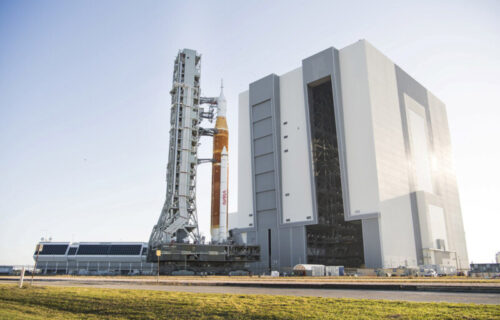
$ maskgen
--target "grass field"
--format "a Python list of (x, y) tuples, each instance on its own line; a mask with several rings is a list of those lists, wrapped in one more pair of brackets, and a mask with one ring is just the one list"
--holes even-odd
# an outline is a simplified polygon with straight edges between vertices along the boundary
[(255, 295), (176, 293), (159, 291), (48, 287), (26, 287), (20, 290), (14, 285), (2, 285), (0, 287), (0, 319), (500, 319), (500, 305), (482, 305), (439, 303), (423, 303), (306, 297)]

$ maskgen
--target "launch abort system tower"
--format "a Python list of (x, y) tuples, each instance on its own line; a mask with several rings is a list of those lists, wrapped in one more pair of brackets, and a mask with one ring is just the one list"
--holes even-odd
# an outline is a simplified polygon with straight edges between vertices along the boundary
[[(199, 126), (203, 119), (214, 120), (216, 108), (218, 112), (217, 123), (223, 118), (225, 124), (226, 101), (222, 93), (219, 97), (200, 97), (200, 76), (201, 56), (195, 50), (185, 49), (178, 53), (175, 61), (171, 94), (170, 136), (166, 199), (159, 219), (150, 236), (148, 255), (148, 261), (160, 260), (161, 264), (160, 269), (163, 274), (185, 267), (197, 271), (223, 272), (244, 267), (245, 262), (259, 260), (259, 246), (233, 245), (226, 235), (227, 224), (218, 220), (222, 219), (227, 220), (227, 127), (203, 128)], [(218, 199), (212, 199), (213, 202), (218, 201), (217, 206), (225, 210), (221, 217), (222, 209), (216, 217), (212, 211), (212, 219), (220, 218), (216, 221), (212, 221), (212, 230), (214, 225), (218, 226), (216, 236), (212, 244), (204, 244), (199, 232), (196, 205), (196, 181), (197, 165), (206, 162), (213, 163), (219, 176), (213, 178), (217, 183)], [(217, 147), (222, 138), (224, 147), (215, 155), (215, 159), (199, 159), (197, 151), (201, 136), (210, 136), (216, 138)], [(206, 109), (201, 106), (205, 104), (210, 106)], [(223, 175), (219, 168), (225, 168)], [(218, 131), (225, 128), (225, 132)]]

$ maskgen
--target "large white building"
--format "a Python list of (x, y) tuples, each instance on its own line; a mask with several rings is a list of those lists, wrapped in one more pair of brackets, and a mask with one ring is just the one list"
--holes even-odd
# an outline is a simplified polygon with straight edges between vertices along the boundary
[(350, 267), (393, 267), (437, 264), (455, 266), (459, 269), (468, 269), (468, 261), (462, 217), (455, 175), (452, 168), (450, 137), (445, 106), (442, 102), (366, 41), (362, 40), (340, 50), (329, 48), (303, 60), (301, 67), (280, 76), (272, 74), (250, 84), (249, 89), (239, 95), (239, 133), (238, 212), (231, 215), (232, 234), (239, 242), (261, 245), (261, 262), (251, 266), (254, 270), (288, 270), (300, 263), (339, 265)]

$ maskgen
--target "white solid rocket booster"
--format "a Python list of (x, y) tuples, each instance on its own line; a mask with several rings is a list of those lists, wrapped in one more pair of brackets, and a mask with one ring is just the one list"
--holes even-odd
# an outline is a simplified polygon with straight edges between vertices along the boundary
[(227, 232), (228, 198), (228, 153), (226, 147), (224, 147), (221, 153), (220, 182), (220, 212), (219, 235), (219, 241), (225, 241), (227, 238)]

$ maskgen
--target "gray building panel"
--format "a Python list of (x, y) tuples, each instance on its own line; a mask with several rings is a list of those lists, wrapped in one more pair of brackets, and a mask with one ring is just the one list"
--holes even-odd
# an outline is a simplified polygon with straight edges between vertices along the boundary
[(256, 192), (256, 197), (257, 211), (263, 211), (267, 210), (276, 209), (277, 205), (276, 194), (275, 190), (268, 190), (270, 191)]
[(273, 120), (272, 117), (256, 120), (254, 120), (252, 124), (252, 131), (255, 133), (253, 137), (255, 139), (263, 137), (268, 135), (273, 134)]
[(274, 154), (273, 153), (269, 153), (269, 154), (258, 156), (254, 156), (254, 174), (267, 173), (272, 171), (274, 175), (274, 167), (273, 158)]
[(296, 226), (292, 228), (292, 241), (290, 244), (291, 246), (290, 251), (294, 254), (292, 255), (293, 261), (292, 266), (304, 263), (306, 260), (307, 247), (306, 244), (307, 243), (306, 238), (306, 231), (305, 226)]
[(271, 111), (271, 102), (272, 101), (268, 100), (252, 106), (252, 117), (253, 121), (257, 122), (258, 121), (266, 118), (270, 118), (272, 116)]
[(336, 51), (333, 46), (303, 60), (302, 63), (304, 84), (306, 85), (325, 78), (331, 76), (334, 72), (334, 51)]
[(256, 187), (256, 192), (258, 192), (270, 190), (275, 190), (275, 184), (274, 173), (272, 172), (267, 172), (260, 174), (256, 175), (255, 185)]
[(271, 153), (274, 151), (273, 148), (273, 137), (270, 133), (270, 135), (265, 136), (254, 140), (254, 145), (255, 155), (257, 156)]
[(281, 210), (281, 168), (280, 146), (279, 85), (279, 78), (275, 75), (271, 75), (250, 84), (249, 94), (251, 131), (252, 179), (254, 193), (253, 198), (256, 217), (256, 228), (257, 242), (261, 247), (261, 260), (257, 265), (258, 270), (267, 271), (271, 268), (277, 268), (280, 260), (279, 235), (279, 217)]
[(380, 237), (379, 221), (378, 216), (377, 218), (363, 219), (362, 224), (363, 239), (365, 266), (368, 268), (376, 268), (383, 265), (382, 256)]

